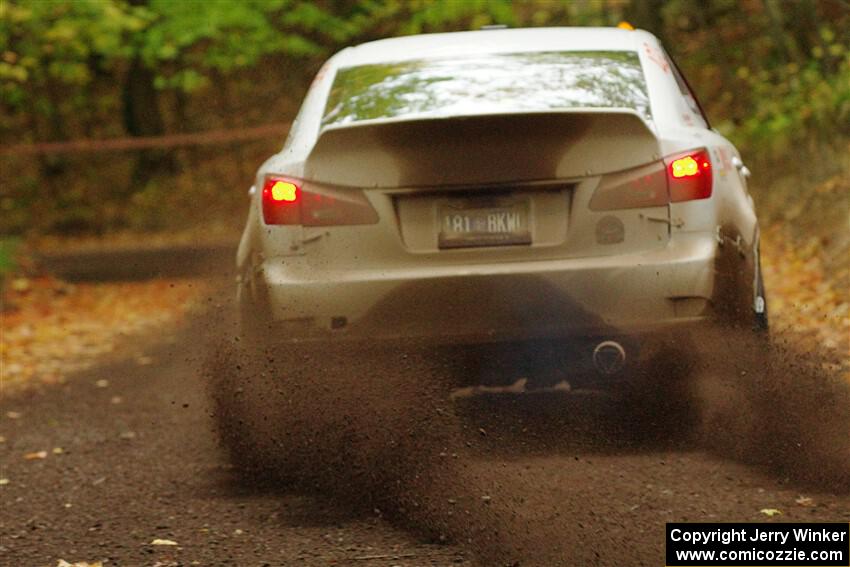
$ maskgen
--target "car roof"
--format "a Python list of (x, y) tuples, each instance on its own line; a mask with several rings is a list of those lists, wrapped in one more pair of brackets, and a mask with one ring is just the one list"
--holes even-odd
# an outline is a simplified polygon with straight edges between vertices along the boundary
[(335, 66), (342, 67), (422, 59), (502, 53), (565, 51), (636, 51), (641, 41), (653, 36), (645, 31), (614, 28), (570, 27), (550, 27), (544, 28), (491, 29), (472, 31), (425, 34), (390, 38), (370, 42), (346, 49), (333, 58)]

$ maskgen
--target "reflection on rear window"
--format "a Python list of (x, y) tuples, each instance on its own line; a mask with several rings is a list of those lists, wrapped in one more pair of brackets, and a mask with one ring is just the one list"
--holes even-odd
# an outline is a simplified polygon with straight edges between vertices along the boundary
[(650, 119), (649, 101), (645, 80), (637, 53), (626, 51), (587, 51), (583, 52), (541, 52), (481, 55), (356, 66), (340, 69), (336, 74), (324, 113), (323, 126), (345, 124), (359, 121), (385, 118), (447, 116), (526, 111), (545, 111), (576, 108), (629, 108)]

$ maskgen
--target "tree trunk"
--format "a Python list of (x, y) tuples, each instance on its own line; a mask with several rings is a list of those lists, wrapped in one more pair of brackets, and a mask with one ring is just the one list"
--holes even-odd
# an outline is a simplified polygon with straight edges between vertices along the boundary
[[(154, 73), (144, 66), (140, 58), (136, 57), (131, 63), (125, 79), (123, 91), (124, 123), (126, 131), (132, 136), (159, 136), (165, 133), (164, 123), (159, 106), (158, 94), (154, 85)], [(177, 168), (172, 155), (161, 150), (139, 150), (129, 190), (132, 191), (143, 186), (158, 175), (174, 173)]]

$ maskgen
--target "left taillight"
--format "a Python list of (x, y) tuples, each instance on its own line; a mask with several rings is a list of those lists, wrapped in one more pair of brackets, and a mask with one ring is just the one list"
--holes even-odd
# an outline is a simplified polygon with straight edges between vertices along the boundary
[(266, 177), (262, 192), (262, 206), (265, 223), (275, 225), (301, 225), (301, 209), (299, 201), (301, 197), (301, 188), (295, 180), (271, 176)]
[(322, 185), (282, 176), (270, 175), (265, 178), (262, 193), (262, 209), (265, 223), (271, 225), (335, 226), (373, 224), (378, 222), (378, 215), (367, 199), (364, 192), (359, 189)]

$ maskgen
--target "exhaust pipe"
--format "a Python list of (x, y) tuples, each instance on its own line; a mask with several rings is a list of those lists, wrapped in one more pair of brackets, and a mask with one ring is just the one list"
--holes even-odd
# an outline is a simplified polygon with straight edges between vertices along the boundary
[(600, 343), (594, 348), (592, 358), (595, 369), (602, 375), (611, 376), (616, 374), (622, 370), (625, 364), (626, 356), (626, 352), (620, 343), (612, 340), (607, 340)]

